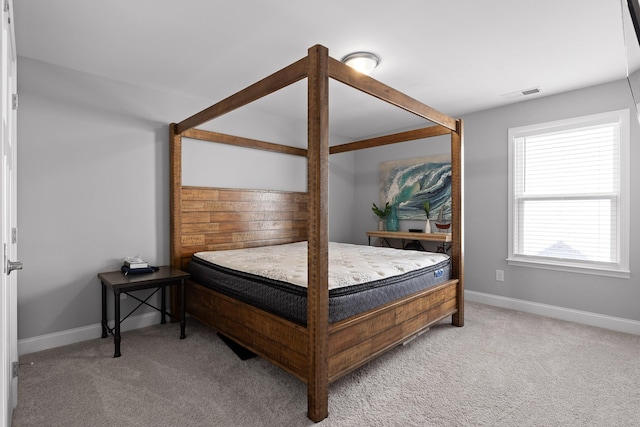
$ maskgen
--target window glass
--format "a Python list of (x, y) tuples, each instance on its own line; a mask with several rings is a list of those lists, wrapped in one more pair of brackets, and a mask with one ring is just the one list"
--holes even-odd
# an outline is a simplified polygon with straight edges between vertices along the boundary
[(561, 121), (509, 129), (509, 188), (511, 200), (509, 212), (509, 262), (513, 264), (627, 276), (628, 270), (628, 154), (629, 110), (618, 111)]

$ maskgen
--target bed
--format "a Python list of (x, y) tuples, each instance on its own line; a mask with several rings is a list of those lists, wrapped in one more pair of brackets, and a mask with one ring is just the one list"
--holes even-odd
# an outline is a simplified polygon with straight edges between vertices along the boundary
[[(326, 47), (318, 45), (309, 48), (307, 56), (237, 93), (180, 122), (170, 124), (171, 196), (171, 262), (174, 267), (193, 270), (201, 261), (194, 254), (278, 245), (297, 244), (306, 248), (306, 295), (303, 313), (292, 317), (270, 307), (208, 284), (204, 278), (191, 278), (186, 285), (185, 306), (191, 315), (242, 346), (290, 372), (307, 384), (308, 418), (317, 422), (327, 417), (329, 384), (390, 349), (420, 333), (434, 323), (450, 316), (453, 326), (464, 326), (462, 202), (462, 163), (463, 121), (451, 118), (367, 76), (361, 74), (329, 56)], [(433, 272), (440, 280), (377, 305), (336, 317), (330, 314), (330, 287), (328, 225), (328, 157), (333, 154), (441, 135), (450, 135), (452, 172), (452, 236), (450, 256), (446, 262), (447, 275)], [(182, 138), (234, 145), (307, 157), (307, 192), (272, 191), (182, 186)], [(305, 78), (308, 85), (308, 143), (305, 149), (203, 130), (196, 127)], [(333, 79), (424, 118), (427, 127), (339, 145), (329, 146), (328, 129), (328, 79)], [(172, 294), (172, 305), (179, 304), (178, 295)], [(217, 264), (204, 258), (204, 263)]]
[[(450, 278), (450, 257), (446, 254), (403, 250), (394, 248), (366, 246), (333, 242), (329, 242), (328, 293), (328, 324), (333, 324), (445, 282)], [(307, 241), (293, 243), (222, 251), (205, 251), (194, 254), (188, 267), (192, 279), (209, 289), (236, 299), (305, 327), (307, 323)]]

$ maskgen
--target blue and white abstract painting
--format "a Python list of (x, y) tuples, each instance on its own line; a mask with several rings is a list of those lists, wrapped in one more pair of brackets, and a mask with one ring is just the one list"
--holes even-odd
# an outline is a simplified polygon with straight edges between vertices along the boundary
[(451, 161), (450, 154), (443, 154), (426, 157), (385, 162), (380, 164), (380, 194), (382, 206), (386, 202), (396, 205), (398, 219), (405, 220), (425, 220), (426, 216), (423, 207), (423, 202), (430, 201), (429, 219), (437, 219), (439, 213), (442, 208), (443, 220), (451, 220)]

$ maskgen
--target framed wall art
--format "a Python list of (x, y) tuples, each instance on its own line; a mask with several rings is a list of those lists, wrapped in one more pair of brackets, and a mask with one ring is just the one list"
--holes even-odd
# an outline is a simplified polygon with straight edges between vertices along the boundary
[(387, 202), (395, 206), (398, 220), (425, 220), (426, 218), (423, 202), (428, 201), (430, 206), (429, 218), (445, 223), (451, 220), (451, 162), (450, 153), (432, 156), (384, 162), (380, 164), (380, 200), (383, 205)]

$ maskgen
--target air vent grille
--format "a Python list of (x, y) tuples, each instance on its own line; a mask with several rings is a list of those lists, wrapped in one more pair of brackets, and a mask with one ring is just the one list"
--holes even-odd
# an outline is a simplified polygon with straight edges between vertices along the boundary
[(529, 95), (540, 93), (540, 88), (538, 87), (535, 87), (531, 88), (525, 89), (505, 94), (501, 95), (504, 97), (508, 99), (513, 99)]

